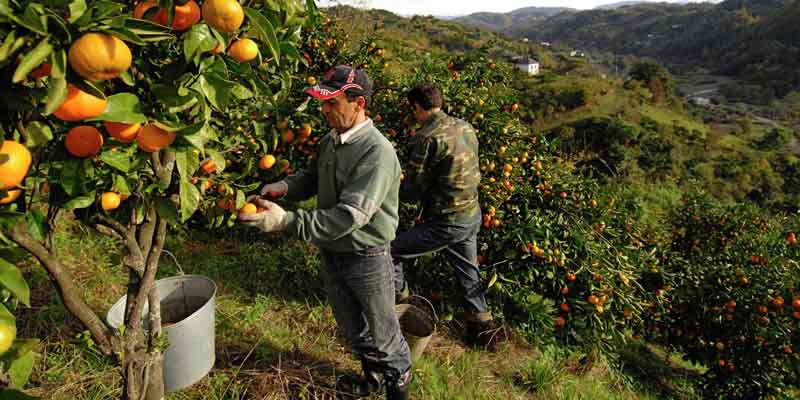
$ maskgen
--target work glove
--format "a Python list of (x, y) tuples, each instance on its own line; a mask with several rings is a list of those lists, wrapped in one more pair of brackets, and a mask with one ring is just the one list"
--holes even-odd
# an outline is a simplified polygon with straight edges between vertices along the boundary
[(260, 192), (261, 197), (266, 198), (278, 198), (282, 197), (287, 194), (288, 188), (288, 184), (283, 181), (267, 184), (263, 186)]
[(286, 211), (278, 205), (270, 201), (253, 196), (249, 200), (259, 208), (264, 210), (250, 214), (240, 214), (239, 219), (243, 224), (256, 227), (266, 233), (278, 231), (282, 231), (286, 226)]

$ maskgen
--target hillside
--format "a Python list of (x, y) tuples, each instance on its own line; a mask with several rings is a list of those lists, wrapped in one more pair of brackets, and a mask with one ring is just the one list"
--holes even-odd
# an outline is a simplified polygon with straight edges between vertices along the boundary
[(735, 76), (758, 85), (770, 96), (782, 97), (793, 90), (800, 88), (799, 47), (800, 30), (796, 23), (800, 18), (800, 2), (789, 0), (728, 0), (718, 4), (694, 3), (684, 5), (660, 3), (637, 4), (619, 8), (560, 13), (550, 17), (508, 25), (482, 26), (518, 38), (524, 37), (536, 42), (546, 41), (594, 51), (654, 58), (673, 67), (688, 70), (700, 67), (707, 67), (721, 74)]
[(482, 28), (498, 32), (504, 32), (515, 26), (523, 26), (537, 23), (551, 17), (564, 12), (572, 13), (578, 10), (560, 7), (528, 7), (515, 10), (508, 13), (499, 13), (485, 12), (475, 13), (455, 19), (452, 21), (469, 26)]

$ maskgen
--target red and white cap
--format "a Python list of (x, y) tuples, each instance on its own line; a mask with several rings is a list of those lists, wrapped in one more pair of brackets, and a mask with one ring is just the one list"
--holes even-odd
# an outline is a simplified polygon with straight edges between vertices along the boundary
[(372, 93), (372, 84), (366, 72), (344, 65), (339, 65), (327, 72), (320, 84), (314, 86), (306, 90), (306, 93), (320, 100), (327, 100), (349, 91), (350, 95), (363, 96), (369, 98)]

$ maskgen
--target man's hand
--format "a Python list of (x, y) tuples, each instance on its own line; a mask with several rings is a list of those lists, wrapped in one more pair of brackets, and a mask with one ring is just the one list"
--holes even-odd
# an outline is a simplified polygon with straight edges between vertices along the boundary
[(265, 209), (257, 213), (247, 214), (239, 214), (239, 220), (244, 224), (254, 226), (266, 233), (278, 231), (282, 231), (286, 225), (285, 218), (286, 214), (285, 210), (278, 205), (270, 201), (259, 198), (253, 198), (251, 201), (260, 209)]
[(278, 198), (282, 197), (287, 193), (288, 189), (288, 184), (282, 180), (278, 182), (272, 183), (263, 186), (260, 192), (261, 197), (266, 198)]

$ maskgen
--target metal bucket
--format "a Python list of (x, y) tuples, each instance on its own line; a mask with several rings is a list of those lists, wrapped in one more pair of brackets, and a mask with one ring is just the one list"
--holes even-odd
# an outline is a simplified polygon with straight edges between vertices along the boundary
[[(165, 392), (173, 392), (185, 388), (201, 380), (213, 367), (215, 360), (215, 341), (214, 326), (215, 298), (216, 286), (213, 281), (203, 276), (193, 275), (182, 275), (159, 280), (155, 284), (161, 298), (162, 329), (167, 335), (169, 345), (164, 354), (164, 363), (163, 367)], [(107, 322), (113, 329), (123, 325), (126, 297), (122, 296), (109, 310), (106, 317)], [(144, 308), (145, 315), (148, 309), (147, 303)], [(148, 329), (147, 319), (145, 319), (145, 329)]]
[[(397, 304), (395, 307), (396, 314), (400, 323), (401, 330), (411, 351), (411, 356), (412, 362), (417, 360), (423, 353), (427, 345), (435, 332), (437, 319), (434, 307), (428, 300), (423, 297), (413, 295), (410, 299), (409, 303)], [(430, 312), (413, 303), (420, 303), (415, 299), (421, 299), (430, 310)]]

